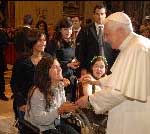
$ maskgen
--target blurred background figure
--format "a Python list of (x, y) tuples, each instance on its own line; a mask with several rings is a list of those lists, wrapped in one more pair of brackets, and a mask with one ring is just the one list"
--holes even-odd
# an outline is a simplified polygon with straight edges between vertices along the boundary
[(46, 22), (42, 16), (41, 16), (39, 20), (36, 25), (36, 29), (37, 27), (41, 32), (45, 34), (46, 36), (47, 42), (48, 40), (48, 36), (49, 38), (48, 33), (48, 27)]
[(27, 34), (31, 27), (33, 20), (32, 16), (28, 14), (24, 16), (23, 21), (23, 26), (18, 28), (18, 30), (17, 30), (14, 38), (15, 42), (16, 56), (17, 59), (22, 57), (23, 56), (24, 56), (28, 55), (30, 50), (29, 49), (26, 44), (27, 44), (27, 40), (26, 37), (27, 39)]
[(5, 85), (4, 72), (6, 67), (4, 49), (7, 47), (8, 43), (8, 36), (6, 32), (3, 28), (2, 24), (2, 20), (0, 18), (0, 99), (6, 101), (10, 100), (5, 96)]

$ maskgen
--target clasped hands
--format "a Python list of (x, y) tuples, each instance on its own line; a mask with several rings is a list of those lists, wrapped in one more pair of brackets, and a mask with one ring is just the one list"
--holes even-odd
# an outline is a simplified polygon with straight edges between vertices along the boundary
[(79, 80), (82, 84), (88, 84), (95, 85), (99, 85), (100, 83), (100, 81), (98, 80), (93, 80), (92, 76), (90, 74), (86, 74), (82, 76)]
[(78, 109), (78, 105), (75, 104), (70, 102), (66, 102), (64, 103), (58, 108), (58, 112), (60, 115), (66, 113), (73, 112), (77, 111), (75, 110)]

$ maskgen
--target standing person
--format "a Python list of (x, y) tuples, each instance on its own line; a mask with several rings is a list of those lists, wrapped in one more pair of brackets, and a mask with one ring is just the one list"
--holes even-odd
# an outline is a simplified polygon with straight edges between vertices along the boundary
[(73, 28), (72, 31), (72, 37), (75, 42), (75, 55), (78, 61), (80, 60), (79, 57), (80, 59), (79, 53), (80, 55), (79, 49), (80, 51), (80, 41), (82, 37), (81, 38), (81, 34), (82, 26), (81, 28), (82, 22), (81, 17), (79, 16), (76, 16), (72, 17)]
[[(82, 21), (80, 16), (76, 16), (72, 17), (73, 28), (72, 37), (73, 40), (75, 45), (75, 55), (76, 59), (80, 62), (81, 57), (80, 54), (81, 56), (80, 52), (80, 48), (82, 37), (82, 29), (83, 29), (82, 25)], [(81, 70), (80, 65), (78, 69), (77, 68), (75, 74), (78, 78), (81, 77)]]
[(30, 29), (30, 31), (28, 31), (27, 38), (27, 46), (30, 50), (30, 56), (17, 59), (16, 62), (13, 67), (12, 71), (12, 75), (10, 83), (12, 91), (14, 95), (13, 108), (14, 108), (15, 116), (16, 120), (19, 116), (18, 113), (20, 112), (22, 116), (21, 115), (22, 119), (24, 117), (24, 113), (27, 101), (27, 95), (30, 87), (33, 85), (34, 81), (34, 74), (36, 66), (41, 59), (42, 57), (46, 57), (49, 56), (48, 54), (44, 53), (44, 50), (46, 46), (46, 38), (45, 34), (41, 33), (39, 30), (35, 29)]
[(5, 92), (5, 81), (4, 77), (5, 65), (5, 61), (4, 48), (7, 46), (8, 42), (8, 35), (7, 34), (1, 26), (2, 26), (1, 24), (0, 29), (0, 100), (8, 101), (9, 99), (6, 97)]
[[(78, 107), (74, 104), (66, 102), (65, 92), (64, 89), (64, 85), (62, 81), (63, 77), (62, 75), (62, 71), (59, 63), (56, 58), (50, 57), (46, 57), (48, 58), (42, 58), (40, 62), (38, 64), (35, 73), (35, 82), (33, 86), (31, 88), (28, 95), (28, 99), (27, 108), (28, 108), (25, 115), (25, 119), (35, 126), (38, 127), (43, 134), (57, 134), (54, 132), (60, 132), (60, 134), (78, 134), (78, 132), (69, 125), (65, 124), (60, 118), (60, 114), (62, 114), (65, 112), (73, 112)], [(57, 120), (57, 125), (56, 123), (55, 125), (56, 121)], [(58, 122), (59, 120), (60, 122), (59, 124)]]
[(26, 44), (27, 44), (27, 34), (31, 27), (33, 20), (32, 16), (27, 14), (27, 15), (24, 16), (23, 21), (23, 25), (21, 28), (20, 26), (18, 30), (15, 34), (14, 41), (15, 41), (16, 57), (17, 59), (23, 57), (21, 56), (25, 56), (28, 55), (30, 51)]
[(88, 70), (90, 65), (89, 65), (91, 60), (92, 60), (94, 56), (101, 56), (106, 57), (106, 58), (108, 62), (108, 73), (110, 73), (109, 71), (115, 59), (114, 55), (115, 53), (112, 49), (110, 45), (107, 43), (103, 41), (103, 30), (104, 26), (103, 23), (105, 19), (106, 15), (106, 8), (102, 5), (96, 5), (94, 8), (93, 14), (94, 22), (88, 25), (83, 29), (83, 33), (80, 50), (81, 62), (80, 60), (81, 66), (81, 68), (84, 68)]
[(36, 25), (36, 29), (37, 27), (41, 32), (45, 34), (46, 36), (47, 42), (48, 40), (48, 28), (47, 23), (43, 20), (39, 20)]
[(150, 130), (149, 126), (150, 122), (149, 117), (150, 119), (150, 41), (146, 38), (133, 32), (133, 29), (131, 21), (128, 15), (122, 12), (116, 12), (107, 17), (105, 21), (104, 34), (105, 32), (105, 40), (111, 44), (112, 48), (116, 49), (120, 49), (120, 52), (111, 70), (112, 74), (106, 79), (101, 79), (97, 81), (92, 81), (88, 78), (85, 79), (92, 84), (97, 83), (107, 86), (107, 90), (102, 90), (94, 94), (89, 96), (90, 97), (84, 96), (75, 103), (82, 107), (85, 106), (88, 102), (89, 97), (89, 102), (93, 106), (96, 113), (102, 113), (108, 110), (109, 111), (108, 116), (107, 130), (107, 134), (149, 134)]
[(62, 19), (61, 19), (58, 23), (56, 27), (56, 31), (54, 37), (49, 43), (47, 46), (46, 51), (47, 52), (52, 55), (56, 56), (58, 60), (60, 63), (62, 69), (63, 77), (64, 77), (70, 80), (70, 85), (67, 87), (65, 89), (68, 101), (74, 101), (76, 96), (76, 77), (74, 76), (74, 72), (77, 67), (78, 69), (79, 63), (76, 61), (75, 56), (75, 50), (73, 42), (71, 39), (72, 29), (72, 21), (70, 17), (66, 17)]

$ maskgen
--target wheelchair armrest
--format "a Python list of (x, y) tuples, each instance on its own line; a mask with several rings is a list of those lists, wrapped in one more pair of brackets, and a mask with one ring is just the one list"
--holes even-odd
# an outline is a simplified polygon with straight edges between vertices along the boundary
[(24, 120), (19, 120), (19, 123), (23, 125), (24, 125), (24, 127), (30, 131), (34, 132), (35, 133), (40, 134), (40, 129), (32, 124), (26, 120), (22, 119)]

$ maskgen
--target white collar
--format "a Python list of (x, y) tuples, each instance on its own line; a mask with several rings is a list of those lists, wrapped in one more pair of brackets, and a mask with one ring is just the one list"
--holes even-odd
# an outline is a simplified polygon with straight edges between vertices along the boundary
[(128, 43), (131, 39), (132, 37), (133, 39), (134, 33), (135, 32), (131, 32), (125, 39), (121, 44), (119, 47), (119, 50), (124, 50), (128, 44)]
[(31, 26), (29, 25), (24, 25), (23, 27), (31, 28)]
[(96, 29), (97, 27), (99, 30), (99, 26), (100, 27), (104, 28), (104, 25), (100, 24), (99, 24), (95, 22)]

